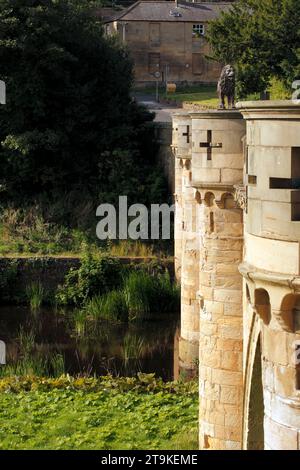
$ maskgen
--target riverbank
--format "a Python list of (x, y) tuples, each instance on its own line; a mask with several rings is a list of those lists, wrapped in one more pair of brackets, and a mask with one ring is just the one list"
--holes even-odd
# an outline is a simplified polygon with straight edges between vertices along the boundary
[[(82, 257), (78, 256), (74, 257), (56, 256), (7, 256), (5, 257), (0, 257), (0, 294), (1, 292), (1, 285), (6, 291), (6, 296), (11, 298), (4, 298), (5, 301), (9, 300), (18, 301), (26, 298), (26, 288), (30, 285), (39, 282), (46, 293), (48, 298), (52, 298), (60, 284), (62, 284), (68, 272), (72, 269), (77, 269), (81, 266)], [(155, 257), (128, 257), (116, 256), (111, 258), (116, 260), (123, 266), (141, 267), (146, 267), (149, 272), (158, 268), (168, 271), (172, 280), (174, 277), (174, 263), (173, 258), (162, 259)]]

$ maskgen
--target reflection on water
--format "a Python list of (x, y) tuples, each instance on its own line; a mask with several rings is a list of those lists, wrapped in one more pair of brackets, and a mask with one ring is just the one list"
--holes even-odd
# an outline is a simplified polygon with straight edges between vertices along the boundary
[(154, 372), (165, 380), (171, 380), (178, 378), (178, 320), (176, 315), (169, 315), (167, 320), (149, 322), (145, 321), (141, 324), (112, 324), (108, 322), (101, 322), (97, 327), (80, 337), (76, 334), (72, 317), (72, 311), (57, 312), (50, 308), (43, 308), (34, 315), (29, 308), (17, 306), (1, 307), (0, 308), (0, 338), (7, 343), (7, 366), (11, 368), (26, 358), (31, 361), (40, 362), (40, 367), (46, 363), (50, 374), (62, 369), (71, 375), (84, 374), (95, 375), (105, 375), (109, 373), (115, 375), (132, 376), (139, 372), (150, 373)]

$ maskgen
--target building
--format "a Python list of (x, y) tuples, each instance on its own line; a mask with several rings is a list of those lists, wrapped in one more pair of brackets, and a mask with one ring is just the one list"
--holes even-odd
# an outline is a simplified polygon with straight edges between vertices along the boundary
[(137, 84), (145, 84), (155, 82), (156, 80), (180, 83), (216, 83), (220, 73), (220, 64), (207, 58), (211, 50), (205, 38), (206, 29), (208, 22), (218, 17), (222, 11), (228, 10), (231, 4), (218, 2), (190, 3), (177, 0), (176, 2), (164, 1), (139, 1), (110, 19), (104, 22), (107, 34), (118, 34), (122, 42), (127, 45), (134, 60), (135, 80)]
[(172, 145), (175, 161), (175, 195), (176, 199), (175, 240), (176, 271), (182, 287), (181, 312), (180, 366), (189, 370), (199, 367), (200, 397), (199, 415), (200, 449), (270, 449), (279, 450), (300, 449), (300, 205), (300, 101), (254, 101), (237, 104), (238, 110), (214, 110), (194, 112), (177, 112), (173, 118), (173, 140)]

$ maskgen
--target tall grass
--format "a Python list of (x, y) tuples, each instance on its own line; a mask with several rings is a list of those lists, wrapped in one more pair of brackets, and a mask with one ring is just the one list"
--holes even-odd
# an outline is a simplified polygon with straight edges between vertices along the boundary
[(75, 309), (74, 312), (73, 316), (74, 324), (75, 331), (77, 336), (84, 336), (87, 330), (87, 315), (85, 310), (83, 309)]
[(0, 376), (4, 377), (11, 376), (48, 376), (48, 368), (47, 359), (40, 356), (35, 357), (25, 357), (21, 359), (14, 364), (5, 366), (0, 368)]
[(113, 290), (101, 296), (95, 296), (91, 299), (87, 301), (82, 311), (76, 311), (74, 318), (78, 323), (78, 317), (82, 322), (91, 319), (97, 321), (101, 319), (119, 322), (136, 321), (140, 321), (153, 318), (153, 314), (160, 314), (173, 313), (179, 311), (180, 301), (179, 287), (172, 282), (168, 273), (155, 276), (155, 277), (143, 271), (138, 270), (130, 273), (123, 281), (123, 286), (118, 290)]
[(32, 283), (28, 286), (26, 288), (26, 295), (30, 305), (32, 311), (36, 312), (40, 307), (42, 304), (44, 297), (44, 289), (40, 282), (35, 282), (37, 283)]
[(30, 355), (34, 348), (35, 344), (35, 335), (33, 331), (26, 332), (22, 326), (19, 328), (18, 340), (20, 351), (23, 357), (26, 357)]
[(178, 311), (180, 301), (178, 285), (172, 283), (168, 273), (154, 277), (142, 271), (137, 271), (130, 274), (125, 281), (124, 286), (124, 292), (129, 313), (129, 321), (148, 319), (152, 317), (152, 314), (161, 314), (170, 312)]
[(62, 354), (56, 353), (51, 356), (49, 362), (50, 362), (50, 366), (52, 370), (52, 375), (55, 377), (59, 377), (65, 374), (65, 362), (64, 357)]
[(144, 242), (143, 244), (141, 241), (135, 241), (123, 240), (111, 244), (108, 248), (110, 255), (114, 256), (127, 257), (154, 257), (154, 247), (151, 245)]
[(95, 320), (102, 319), (114, 321), (119, 322), (126, 322), (128, 319), (128, 310), (124, 294), (122, 290), (113, 290), (104, 295), (100, 296), (96, 296), (86, 303), (85, 309), (88, 315), (92, 317)]

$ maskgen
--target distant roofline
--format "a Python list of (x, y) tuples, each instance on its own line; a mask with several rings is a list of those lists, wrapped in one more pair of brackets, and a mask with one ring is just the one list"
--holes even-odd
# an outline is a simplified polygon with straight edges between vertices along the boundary
[[(234, 0), (230, 1), (219, 2), (215, 1), (207, 2), (206, 1), (200, 2), (195, 2), (183, 0), (182, 1), (178, 0), (178, 6), (175, 5), (175, 0), (172, 1), (168, 0), (152, 0), (152, 3), (169, 3), (171, 8), (174, 4), (174, 8), (178, 8), (186, 6), (192, 7), (196, 8), (201, 5), (203, 6), (208, 5), (229, 5), (234, 3)], [(120, 20), (134, 9), (135, 9), (137, 5), (144, 3), (147, 4), (151, 3), (151, 0), (138, 0), (132, 5), (118, 14), (110, 18), (106, 19), (103, 23), (112, 23), (116, 21)], [(130, 19), (126, 21), (131, 21), (148, 22), (148, 19)], [(173, 22), (175, 21), (162, 19), (161, 21), (168, 22)], [(185, 22), (193, 23), (193, 20), (186, 20)], [(203, 20), (204, 23), (210, 20)]]

